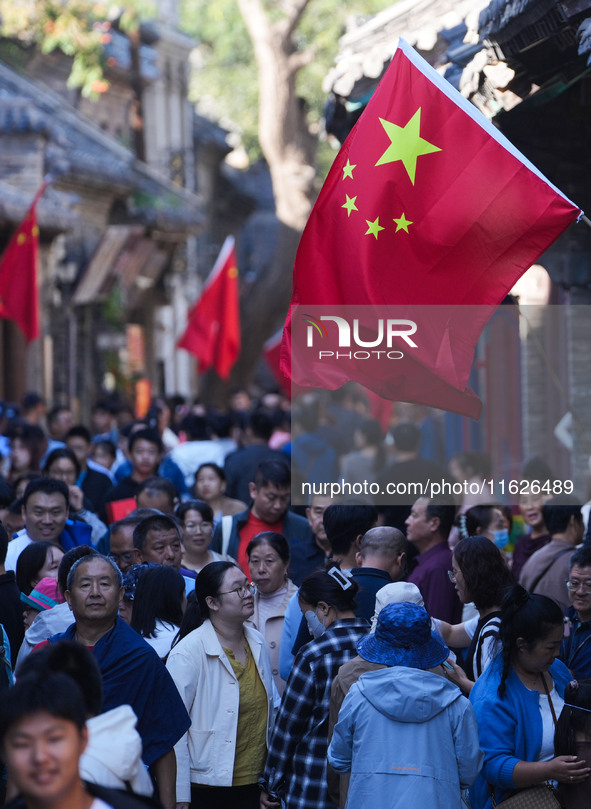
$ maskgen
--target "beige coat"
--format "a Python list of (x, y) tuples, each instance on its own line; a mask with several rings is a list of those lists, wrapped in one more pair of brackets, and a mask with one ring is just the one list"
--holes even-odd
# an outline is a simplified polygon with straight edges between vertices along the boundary
[[(177, 802), (190, 802), (190, 784), (194, 783), (212, 786), (232, 786), (239, 708), (239, 685), (231, 664), (210, 621), (206, 620), (199, 628), (191, 632), (171, 650), (166, 665), (177, 687), (192, 721), (191, 727), (175, 746), (177, 766)], [(245, 637), (253, 655), (257, 670), (267, 693), (268, 705), (266, 742), (268, 748), (275, 714), (279, 701), (269, 669), (269, 659), (262, 635), (250, 627), (245, 627)]]
[[(272, 674), (279, 694), (282, 695), (287, 682), (279, 676), (279, 652), (285, 612), (288, 604), (298, 588), (289, 578), (287, 581), (287, 591), (283, 600), (277, 609), (275, 614), (267, 619), (263, 633), (267, 643), (272, 670)], [(260, 596), (257, 592), (255, 596), (255, 610), (253, 614), (246, 624), (258, 629), (259, 627), (259, 606)]]

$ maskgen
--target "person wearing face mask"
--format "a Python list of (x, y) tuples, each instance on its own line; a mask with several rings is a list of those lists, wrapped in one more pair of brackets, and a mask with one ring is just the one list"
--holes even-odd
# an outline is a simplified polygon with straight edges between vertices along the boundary
[(436, 621), (436, 628), (448, 646), (458, 649), (467, 648), (461, 667), (451, 662), (454, 671), (447, 670), (447, 677), (459, 686), (465, 695), (469, 695), (474, 683), (491, 662), (497, 651), (496, 644), (500, 622), (500, 605), (506, 593), (514, 583), (512, 577), (500, 550), (487, 538), (481, 535), (463, 538), (455, 548), (452, 559), (452, 567), (449, 574), (462, 603), (474, 602), (477, 612), (476, 616), (462, 623), (454, 625), (441, 621)]
[(327, 571), (315, 571), (304, 580), (299, 591), (299, 605), (314, 639), (298, 652), (283, 695), (281, 706), (272, 735), (266, 764), (261, 783), (261, 808), (277, 809), (282, 799), (287, 809), (333, 809), (334, 805), (328, 793), (327, 776), (328, 722), (331, 686), (340, 666), (355, 656), (357, 643), (369, 632), (369, 622), (355, 617), (355, 599), (358, 589), (358, 585), (335, 566)]
[(458, 525), (461, 539), (470, 536), (481, 535), (487, 537), (503, 552), (510, 540), (507, 522), (500, 505), (475, 505), (458, 518)]
[[(500, 505), (479, 505), (471, 508), (457, 517), (456, 523), (460, 539), (464, 539), (470, 536), (482, 536), (488, 539), (498, 547), (507, 566), (510, 567), (509, 559), (504, 549), (509, 544), (509, 532), (504, 514)], [(478, 616), (478, 610), (472, 602), (464, 602), (461, 621), (466, 622)]]

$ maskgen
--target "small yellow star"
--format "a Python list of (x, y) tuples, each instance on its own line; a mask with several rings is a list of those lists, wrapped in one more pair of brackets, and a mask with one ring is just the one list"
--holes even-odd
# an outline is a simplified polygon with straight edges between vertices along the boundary
[(368, 234), (374, 235), (375, 239), (378, 240), (378, 235), (380, 231), (385, 229), (379, 225), (379, 215), (374, 221), (366, 220), (367, 226), (368, 224), (368, 229), (364, 235), (370, 235)]
[(356, 164), (351, 164), (348, 158), (347, 163), (343, 168), (343, 180), (348, 177), (353, 179), (353, 171), (356, 167)]
[(414, 223), (409, 220), (407, 220), (404, 213), (402, 213), (400, 218), (396, 219), (395, 217), (393, 220), (396, 224), (396, 232), (403, 229), (407, 233), (409, 232), (408, 227)]
[(349, 217), (352, 211), (358, 211), (357, 207), (356, 207), (355, 203), (357, 196), (351, 198), (346, 194), (346, 202), (341, 207), (346, 208)]

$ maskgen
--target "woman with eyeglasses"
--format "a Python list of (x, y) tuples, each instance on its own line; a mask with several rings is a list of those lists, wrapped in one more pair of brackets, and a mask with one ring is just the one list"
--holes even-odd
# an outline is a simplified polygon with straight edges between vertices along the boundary
[(260, 793), (258, 783), (265, 761), (278, 695), (274, 685), (266, 642), (260, 632), (244, 624), (254, 613), (254, 587), (235, 564), (230, 562), (214, 562), (205, 566), (197, 576), (195, 593), (201, 624), (173, 647), (166, 662), (192, 720), (191, 728), (175, 747), (177, 763), (177, 809), (258, 809)]
[(230, 561), (228, 557), (210, 550), (213, 533), (213, 521), (214, 517), (212, 509), (208, 504), (200, 500), (191, 500), (183, 503), (178, 506), (175, 513), (181, 524), (183, 549), (182, 566), (198, 573), (208, 564), (215, 561)]
[(369, 632), (370, 626), (366, 620), (357, 618), (355, 614), (358, 585), (335, 566), (328, 571), (316, 571), (304, 579), (298, 594), (299, 605), (314, 639), (302, 647), (297, 655), (284, 692), (273, 735), (262, 781), (261, 807), (265, 809), (277, 809), (283, 800), (287, 809), (301, 809), (307, 807), (318, 809), (334, 809), (334, 804), (328, 793), (327, 775), (328, 725), (332, 681), (341, 666), (356, 655), (357, 643)]
[(500, 549), (484, 535), (464, 537), (455, 547), (452, 558), (452, 568), (448, 573), (462, 604), (473, 603), (477, 611), (476, 615), (461, 623), (453, 625), (442, 621), (436, 621), (438, 631), (448, 646), (458, 649), (467, 649), (460, 666), (453, 664), (453, 672), (448, 670), (447, 677), (458, 685), (465, 695), (469, 695), (474, 683), (490, 663), (497, 652), (497, 641), (500, 623), (500, 606), (504, 596), (513, 585), (513, 579)]

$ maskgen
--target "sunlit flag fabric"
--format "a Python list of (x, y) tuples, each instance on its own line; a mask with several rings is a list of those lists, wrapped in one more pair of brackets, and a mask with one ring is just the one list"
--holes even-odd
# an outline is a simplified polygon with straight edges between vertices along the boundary
[(189, 313), (186, 330), (178, 342), (178, 346), (197, 356), (199, 369), (203, 373), (212, 369), (223, 379), (227, 379), (239, 355), (241, 347), (238, 276), (234, 239), (230, 235), (224, 243), (217, 260), (205, 284), (201, 295)]
[(38, 284), (39, 248), (39, 232), (36, 213), (37, 204), (49, 183), (45, 180), (36, 195), (25, 217), (12, 237), (0, 259), (0, 317), (12, 320), (17, 323), (28, 342), (38, 339), (40, 333), (39, 299)]
[[(300, 243), (294, 268), (292, 306), (285, 326), (282, 350), (282, 370), (294, 383), (335, 389), (353, 378), (385, 398), (423, 403), (477, 417), (481, 402), (467, 386), (476, 341), (491, 314), (525, 270), (582, 212), (545, 178), (486, 118), (405, 43), (401, 41), (390, 65), (368, 105), (337, 156), (312, 211)], [(324, 307), (326, 314), (336, 314), (335, 307), (372, 306), (384, 317), (408, 317), (417, 323), (416, 348), (400, 364), (359, 360), (315, 361), (315, 355), (302, 349), (297, 331), (311, 307)], [(424, 306), (418, 315), (411, 307)]]

